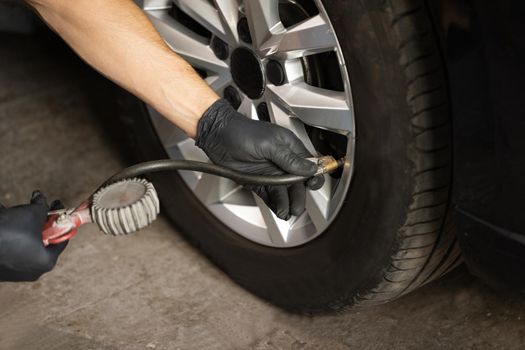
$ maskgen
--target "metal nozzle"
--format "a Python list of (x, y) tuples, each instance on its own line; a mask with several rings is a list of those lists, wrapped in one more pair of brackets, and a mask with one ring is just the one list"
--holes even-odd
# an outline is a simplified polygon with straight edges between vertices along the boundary
[(315, 175), (325, 174), (334, 172), (335, 171), (339, 168), (343, 166), (345, 162), (345, 159), (343, 158), (336, 160), (334, 157), (330, 156), (323, 156), (315, 158), (314, 158), (318, 166), (318, 170)]

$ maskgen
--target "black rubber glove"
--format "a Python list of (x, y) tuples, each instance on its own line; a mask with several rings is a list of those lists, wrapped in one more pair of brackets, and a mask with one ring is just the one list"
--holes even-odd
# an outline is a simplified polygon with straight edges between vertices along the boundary
[[(60, 254), (64, 249), (68, 242), (44, 247), (42, 241), (42, 232), (49, 209), (45, 197), (37, 190), (32, 196), (30, 204), (7, 208), (0, 205), (0, 281), (35, 281), (43, 274), (53, 269)], [(52, 210), (61, 209), (60, 201), (55, 201), (52, 205)]]
[[(316, 164), (305, 159), (312, 156), (293, 132), (277, 125), (265, 122), (252, 120), (235, 111), (231, 105), (225, 100), (217, 100), (204, 114), (198, 124), (196, 143), (214, 163), (245, 173), (267, 175), (281, 175), (286, 173), (304, 176), (313, 176), (317, 170)], [(287, 220), (293, 215), (298, 216), (304, 211), (306, 190), (305, 185), (314, 190), (321, 188), (325, 180), (321, 175), (308, 180), (306, 184), (296, 184), (288, 186), (269, 186), (251, 185), (246, 187), (257, 194), (279, 218)]]

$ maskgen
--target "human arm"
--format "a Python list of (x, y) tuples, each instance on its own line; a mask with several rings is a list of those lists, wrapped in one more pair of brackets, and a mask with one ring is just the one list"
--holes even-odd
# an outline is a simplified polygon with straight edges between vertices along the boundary
[[(192, 67), (167, 46), (143, 12), (130, 0), (27, 0), (50, 26), (87, 62), (103, 74), (153, 107), (165, 117), (185, 131), (208, 156), (214, 163), (248, 173), (272, 175), (287, 173), (312, 177), (317, 168), (314, 164), (304, 159), (311, 156), (302, 143), (293, 133), (279, 126), (246, 118), (222, 101), (195, 72)], [(259, 195), (280, 218), (286, 219), (293, 215), (300, 215), (304, 210), (306, 186), (300, 184), (288, 187), (252, 186), (248, 188)], [(322, 177), (308, 182), (310, 189), (319, 188), (323, 182)]]
[(188, 63), (169, 48), (144, 14), (131, 0), (27, 0), (28, 4), (34, 8), (49, 26), (53, 29), (89, 64), (111, 80), (152, 106), (160, 113), (187, 133), (189, 137), (195, 138), (198, 120), (213, 102), (220, 98), (200, 77)]

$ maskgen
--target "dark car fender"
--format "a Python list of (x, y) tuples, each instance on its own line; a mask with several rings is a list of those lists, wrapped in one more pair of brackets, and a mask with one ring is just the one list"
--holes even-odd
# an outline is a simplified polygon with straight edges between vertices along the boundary
[(524, 211), (525, 191), (525, 38), (525, 2), (518, 0), (491, 1), (487, 0), (426, 0), (435, 20), (435, 29), (439, 34), (448, 73), (448, 81), (453, 120), (454, 165), (453, 170), (453, 199), (454, 215), (464, 258), (470, 270), (488, 283), (500, 287), (525, 288), (525, 215)]

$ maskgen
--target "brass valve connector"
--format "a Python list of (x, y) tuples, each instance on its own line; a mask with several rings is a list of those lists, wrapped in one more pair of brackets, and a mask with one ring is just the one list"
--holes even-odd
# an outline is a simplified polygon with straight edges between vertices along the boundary
[(334, 157), (330, 156), (320, 156), (322, 157), (318, 157), (314, 158), (318, 166), (318, 170), (315, 175), (325, 174), (334, 172), (335, 171), (339, 168), (343, 166), (345, 162), (345, 159), (343, 158), (336, 160)]

